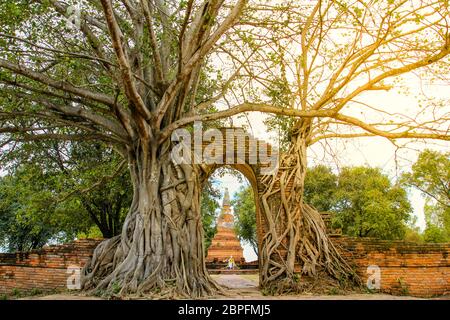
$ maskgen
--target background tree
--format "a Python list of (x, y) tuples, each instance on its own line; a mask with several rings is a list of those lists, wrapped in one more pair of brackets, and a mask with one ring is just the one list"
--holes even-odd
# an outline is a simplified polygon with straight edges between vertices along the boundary
[(448, 242), (449, 240), (448, 236), (443, 229), (431, 223), (427, 223), (425, 229), (423, 233), (423, 239), (425, 242), (432, 243), (441, 243)]
[(231, 205), (232, 205), (234, 211), (235, 223), (235, 229), (239, 239), (250, 244), (255, 253), (258, 254), (258, 243), (256, 229), (256, 212), (255, 201), (252, 187), (249, 185), (243, 185), (234, 195)]
[(213, 238), (217, 231), (216, 222), (217, 215), (217, 211), (220, 207), (219, 201), (221, 197), (220, 191), (214, 185), (214, 180), (209, 179), (205, 184), (202, 191), (201, 198), (201, 205), (202, 223), (204, 232), (205, 246), (205, 255), (210, 245)]
[(424, 150), (419, 155), (417, 160), (412, 166), (411, 171), (404, 174), (401, 180), (411, 187), (418, 189), (423, 195), (426, 201), (424, 209), (426, 220), (426, 228), (424, 232), (424, 240), (428, 242), (443, 242), (450, 241), (450, 153), (446, 152), (440, 152), (429, 150)]
[(378, 168), (358, 167), (351, 168), (343, 168), (339, 176), (337, 191), (335, 195), (336, 203), (336, 212), (333, 218), (333, 225), (342, 229), (343, 233), (350, 236), (363, 237), (373, 237), (383, 239), (402, 239), (406, 231), (406, 224), (410, 218), (409, 214), (412, 210), (408, 200), (406, 191), (398, 185), (392, 185), (388, 177), (382, 174)]
[[(355, 237), (373, 237), (381, 239), (403, 239), (416, 242), (422, 242), (422, 237), (418, 229), (414, 227), (415, 222), (411, 216), (411, 206), (404, 188), (400, 185), (393, 185), (388, 176), (384, 174), (377, 168), (363, 167), (347, 167), (342, 169), (339, 175), (334, 174), (329, 166), (320, 165), (308, 168), (305, 180), (305, 189), (304, 194), (305, 202), (322, 212), (330, 212), (332, 216), (332, 223), (334, 227), (342, 229), (344, 234)], [(245, 185), (234, 197), (233, 204), (236, 216), (236, 229), (240, 238), (250, 242), (257, 248), (257, 242), (255, 212), (255, 207), (251, 187)]]
[[(34, 181), (42, 179), (39, 185), (43, 184), (51, 197), (47, 197), (49, 214), (52, 208), (57, 208), (61, 214), (65, 211), (68, 216), (76, 212), (78, 217), (84, 217), (80, 223), (83, 227), (78, 231), (84, 234), (87, 230), (84, 226), (96, 226), (100, 232), (101, 237), (110, 238), (120, 233), (122, 224), (131, 201), (132, 194), (129, 176), (124, 167), (124, 163), (112, 149), (101, 143), (92, 143), (51, 140), (47, 141), (36, 141), (16, 143), (1, 159), (2, 166), (11, 176), (15, 176), (21, 172), (23, 163), (33, 163), (33, 170), (27, 170), (29, 179)], [(23, 187), (23, 180), (20, 176), (10, 181), (17, 184), (17, 188)]]
[(86, 232), (92, 224), (78, 207), (60, 206), (54, 201), (54, 193), (55, 187), (58, 183), (58, 178), (42, 171), (38, 166), (31, 164), (22, 166), (14, 173), (0, 178), (0, 247), (12, 252), (17, 251), (26, 251), (39, 248), (51, 241), (61, 241), (72, 240), (80, 232)]
[(71, 202), (75, 205), (81, 206), (81, 209), (98, 228), (104, 238), (110, 238), (119, 235), (132, 199), (132, 186), (130, 182), (130, 178), (123, 161), (113, 150), (100, 143), (95, 144), (80, 142), (70, 144), (69, 153), (65, 158), (62, 154), (59, 159), (67, 159), (68, 161), (61, 163), (60, 171), (61, 179), (64, 183), (67, 189), (60, 191), (59, 199), (56, 201)]
[(318, 165), (307, 169), (307, 173), (305, 179), (305, 187), (304, 194), (305, 202), (311, 205), (319, 211), (333, 211), (333, 207), (335, 204), (335, 195), (337, 191), (337, 183), (338, 177), (333, 173), (331, 168), (324, 165)]
[(422, 233), (416, 223), (417, 218), (413, 216), (413, 218), (406, 227), (405, 233), (404, 240), (408, 242), (420, 243), (424, 243), (424, 238)]

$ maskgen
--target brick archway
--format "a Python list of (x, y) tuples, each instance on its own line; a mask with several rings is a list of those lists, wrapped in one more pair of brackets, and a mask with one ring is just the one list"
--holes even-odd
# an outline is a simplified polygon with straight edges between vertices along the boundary
[[(255, 138), (241, 128), (221, 128), (220, 130), (224, 137), (233, 135), (234, 142), (231, 148), (224, 140), (223, 147), (223, 158), (229, 157), (236, 160), (237, 163), (209, 164), (200, 164), (201, 171), (200, 178), (202, 186), (217, 168), (224, 167), (229, 167), (238, 171), (248, 180), (252, 188), (254, 197), (258, 247), (260, 253), (263, 237), (267, 228), (261, 211), (260, 194), (262, 190), (260, 182), (266, 175), (261, 173), (261, 169), (268, 165), (260, 162), (250, 161), (250, 157), (252, 138), (258, 150), (261, 148), (267, 149), (269, 153), (274, 150), (272, 146), (265, 141)], [(203, 149), (211, 142), (209, 141), (203, 141)], [(258, 255), (258, 261), (260, 259)]]
[[(223, 137), (233, 137), (233, 142), (230, 148), (229, 139), (223, 141), (222, 148), (222, 153), (223, 159), (230, 158), (236, 161), (229, 163), (214, 164), (202, 163), (199, 165), (200, 169), (199, 177), (202, 186), (212, 174), (217, 169), (221, 167), (229, 167), (238, 171), (246, 177), (252, 187), (255, 204), (256, 225), (257, 231), (258, 253), (260, 253), (263, 245), (263, 239), (269, 231), (269, 223), (262, 211), (263, 207), (262, 197), (264, 194), (265, 188), (263, 182), (268, 178), (268, 174), (263, 169), (268, 167), (268, 164), (260, 161), (250, 161), (250, 153), (255, 151), (255, 145), (258, 152), (265, 149), (269, 155), (275, 150), (270, 144), (263, 140), (257, 139), (243, 129), (238, 127), (233, 127), (229, 128), (220, 128), (219, 130)], [(321, 216), (325, 224), (327, 234), (333, 238), (340, 237), (340, 233), (336, 233), (336, 230), (331, 229), (331, 221), (329, 213), (323, 212)], [(212, 141), (202, 141), (203, 151)], [(258, 262), (260, 266), (262, 265), (261, 256), (262, 255), (258, 254)], [(277, 251), (286, 254), (286, 248), (281, 248)], [(291, 186), (287, 185), (285, 191), (287, 193), (291, 191)], [(272, 194), (272, 197), (281, 197), (281, 194)], [(278, 232), (281, 226), (276, 225), (274, 227)], [(295, 264), (295, 271), (300, 270), (296, 262)], [(254, 143), (253, 147), (250, 143)]]

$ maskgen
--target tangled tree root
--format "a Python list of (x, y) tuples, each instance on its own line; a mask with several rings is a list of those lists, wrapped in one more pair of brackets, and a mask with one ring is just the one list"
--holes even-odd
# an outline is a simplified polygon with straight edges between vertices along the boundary
[[(188, 278), (181, 275), (168, 274), (162, 270), (161, 264), (155, 268), (151, 274), (143, 274), (145, 259), (130, 259), (135, 256), (129, 252), (127, 258), (123, 254), (123, 250), (121, 246), (121, 237), (118, 236), (104, 241), (95, 249), (93, 256), (85, 266), (82, 272), (82, 286), (87, 293), (112, 299), (147, 298), (158, 299), (196, 298), (226, 293), (218, 284), (217, 285), (207, 273), (201, 274), (194, 278)], [(175, 270), (174, 267), (168, 270)]]
[[(261, 287), (264, 293), (273, 295), (280, 294), (292, 294), (311, 293), (326, 294), (331, 291), (347, 291), (357, 290), (360, 286), (361, 282), (353, 267), (346, 261), (326, 233), (326, 228), (319, 212), (305, 203), (301, 203), (296, 210), (302, 214), (298, 216), (298, 222), (294, 223), (295, 216), (283, 221), (285, 228), (278, 228), (274, 226), (264, 239), (261, 255), (265, 259), (262, 259), (262, 280)], [(274, 216), (270, 215), (267, 219), (272, 220)], [(280, 214), (276, 218), (280, 219)]]
[(139, 149), (130, 156), (129, 164), (131, 178), (133, 182), (133, 199), (130, 210), (126, 218), (120, 235), (102, 242), (96, 249), (91, 260), (87, 263), (82, 273), (82, 285), (84, 289), (94, 293), (112, 297), (133, 297), (150, 296), (154, 298), (197, 298), (214, 295), (223, 291), (209, 275), (204, 262), (204, 249), (200, 207), (200, 184), (196, 166), (185, 164), (173, 164), (169, 153), (158, 157), (156, 150), (151, 151)]
[(331, 277), (327, 272), (323, 271), (314, 276), (302, 276), (298, 275), (297, 277), (280, 279), (267, 284), (262, 290), (263, 295), (292, 295), (303, 294), (326, 295), (330, 295), (339, 294), (344, 295), (357, 292), (361, 292), (361, 287), (353, 282), (341, 281)]
[[(326, 227), (320, 213), (315, 209), (304, 202), (303, 197), (306, 172), (306, 152), (309, 128), (308, 121), (300, 121), (297, 132), (292, 145), (288, 152), (282, 156), (277, 174), (268, 175), (261, 179), (262, 194), (261, 203), (263, 218), (267, 228), (260, 251), (261, 275), (261, 286), (263, 290), (272, 294), (291, 293), (300, 293), (310, 289), (311, 283), (319, 283), (319, 279), (326, 274), (329, 283), (334, 283), (335, 288), (355, 287), (359, 286), (360, 280), (353, 269), (341, 255), (326, 233)], [(309, 281), (303, 281), (306, 277), (317, 280)]]

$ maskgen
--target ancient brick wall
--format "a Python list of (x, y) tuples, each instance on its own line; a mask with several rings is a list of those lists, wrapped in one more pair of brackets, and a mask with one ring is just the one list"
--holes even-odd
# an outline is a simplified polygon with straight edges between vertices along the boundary
[(94, 249), (101, 240), (97, 239), (81, 239), (68, 244), (45, 247), (39, 250), (34, 250), (29, 252), (7, 253), (0, 254), (0, 294), (9, 294), (15, 290), (22, 292), (30, 292), (34, 290), (47, 291), (66, 288), (67, 280), (70, 275), (68, 272), (68, 267), (82, 267), (92, 255)]
[[(450, 294), (450, 244), (425, 244), (421, 245), (399, 241), (386, 241), (367, 238), (359, 239), (344, 237), (336, 237), (332, 240), (339, 248), (348, 261), (355, 266), (357, 272), (365, 283), (371, 274), (367, 269), (368, 266), (378, 266), (380, 273), (380, 291), (397, 295), (410, 295), (424, 297), (430, 297), (439, 295)], [(48, 247), (40, 250), (36, 250), (26, 253), (0, 254), (0, 293), (10, 293), (15, 289), (25, 292), (29, 292), (35, 289), (46, 291), (57, 289), (66, 289), (68, 275), (67, 268), (71, 266), (83, 266), (101, 240), (86, 239), (63, 245)]]
[(386, 241), (367, 238), (361, 239), (342, 237), (333, 239), (335, 243), (341, 246), (343, 254), (348, 260), (356, 266), (356, 270), (366, 285), (368, 278), (374, 273), (366, 268), (373, 266), (379, 267), (381, 291), (397, 295), (410, 295), (422, 297), (430, 297), (439, 295), (450, 294), (450, 261), (449, 257), (450, 249), (450, 243), (444, 244), (420, 244), (408, 243), (401, 241)]

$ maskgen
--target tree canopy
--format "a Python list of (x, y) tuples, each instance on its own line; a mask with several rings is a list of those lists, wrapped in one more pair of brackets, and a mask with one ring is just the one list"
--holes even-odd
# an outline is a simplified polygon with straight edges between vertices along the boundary
[(374, 237), (384, 239), (400, 239), (404, 238), (406, 225), (410, 217), (409, 215), (412, 210), (405, 189), (398, 185), (393, 185), (387, 176), (382, 174), (380, 170), (376, 168), (358, 167), (352, 168), (343, 168), (339, 176), (338, 181), (337, 190), (335, 196), (335, 208), (336, 212), (333, 221), (334, 225), (342, 228), (344, 234), (360, 237)]
[(132, 191), (129, 177), (123, 165), (116, 171), (118, 159), (117, 154), (102, 144), (87, 144), (83, 142), (63, 142), (57, 140), (18, 144), (9, 153), (3, 157), (1, 163), (7, 175), (1, 178), (3, 187), (0, 192), (3, 202), (5, 216), (2, 230), (10, 235), (8, 240), (10, 249), (19, 248), (19, 244), (13, 246), (12, 232), (8, 230), (27, 227), (37, 231), (28, 234), (37, 233), (39, 228), (46, 230), (32, 248), (40, 247), (50, 241), (71, 240), (83, 234), (92, 234), (93, 228), (98, 230), (96, 236), (108, 238), (119, 234), (131, 201)]
[(424, 240), (428, 242), (444, 242), (450, 240), (450, 152), (441, 152), (429, 150), (425, 150), (420, 153), (416, 162), (412, 165), (411, 172), (408, 172), (403, 175), (403, 182), (412, 187), (417, 189), (422, 193), (426, 200), (424, 208), (426, 219), (426, 228), (424, 234)]
[[(269, 5), (254, 1), (241, 0), (234, 2), (215, 1), (198, 4), (194, 1), (169, 2), (127, 1), (84, 1), (79, 14), (79, 28), (74, 28), (66, 20), (74, 18), (72, 6), (56, 0), (15, 1), (2, 2), (0, 79), (2, 86), (2, 132), (6, 133), (4, 143), (13, 140), (32, 140), (50, 138), (67, 139), (102, 140), (119, 145), (129, 144), (139, 130), (142, 134), (154, 136), (153, 130), (161, 131), (159, 141), (169, 138), (171, 130), (197, 120), (213, 120), (248, 111), (261, 111), (286, 116), (314, 118), (317, 129), (308, 143), (336, 137), (382, 136), (390, 139), (403, 138), (448, 139), (444, 107), (432, 104), (426, 107), (442, 116), (430, 122), (419, 109), (417, 117), (389, 112), (363, 102), (360, 98), (374, 91), (390, 90), (397, 84), (398, 77), (417, 70), (441, 79), (447, 76), (449, 47), (448, 8), (444, 2), (418, 1), (356, 2), (348, 4), (337, 1), (291, 2)], [(228, 110), (205, 114), (201, 114), (222, 98), (230, 105)], [(74, 127), (75, 133), (47, 132), (51, 120), (51, 128)], [(197, 92), (197, 82), (209, 81), (211, 90)], [(217, 64), (231, 66), (226, 76), (222, 70), (213, 68)], [(377, 115), (381, 120), (369, 122), (364, 119)], [(174, 100), (182, 92), (183, 99)], [(359, 110), (360, 117), (353, 110)]]
[(219, 189), (214, 186), (214, 181), (208, 180), (203, 188), (201, 198), (201, 204), (202, 224), (204, 232), (205, 246), (205, 253), (210, 245), (213, 238), (217, 231), (216, 224), (217, 215), (217, 211), (220, 207), (219, 199), (221, 198), (221, 194)]
[(333, 211), (335, 204), (335, 196), (337, 189), (337, 175), (332, 172), (331, 168), (324, 165), (318, 165), (307, 169), (305, 180), (305, 189), (304, 193), (305, 201), (320, 211)]
[(242, 240), (250, 245), (256, 254), (258, 254), (258, 243), (256, 231), (256, 213), (255, 200), (252, 187), (249, 185), (243, 185), (234, 195), (231, 205), (232, 205), (234, 211), (235, 223), (235, 229), (239, 239)]
[(91, 224), (77, 207), (70, 206), (60, 207), (54, 201), (53, 197), (54, 187), (57, 181), (53, 175), (41, 171), (38, 167), (31, 164), (20, 168), (14, 175), (10, 175), (0, 178), (0, 247), (12, 251), (26, 251), (41, 247), (51, 241), (57, 241), (72, 240), (78, 232), (88, 230)]

